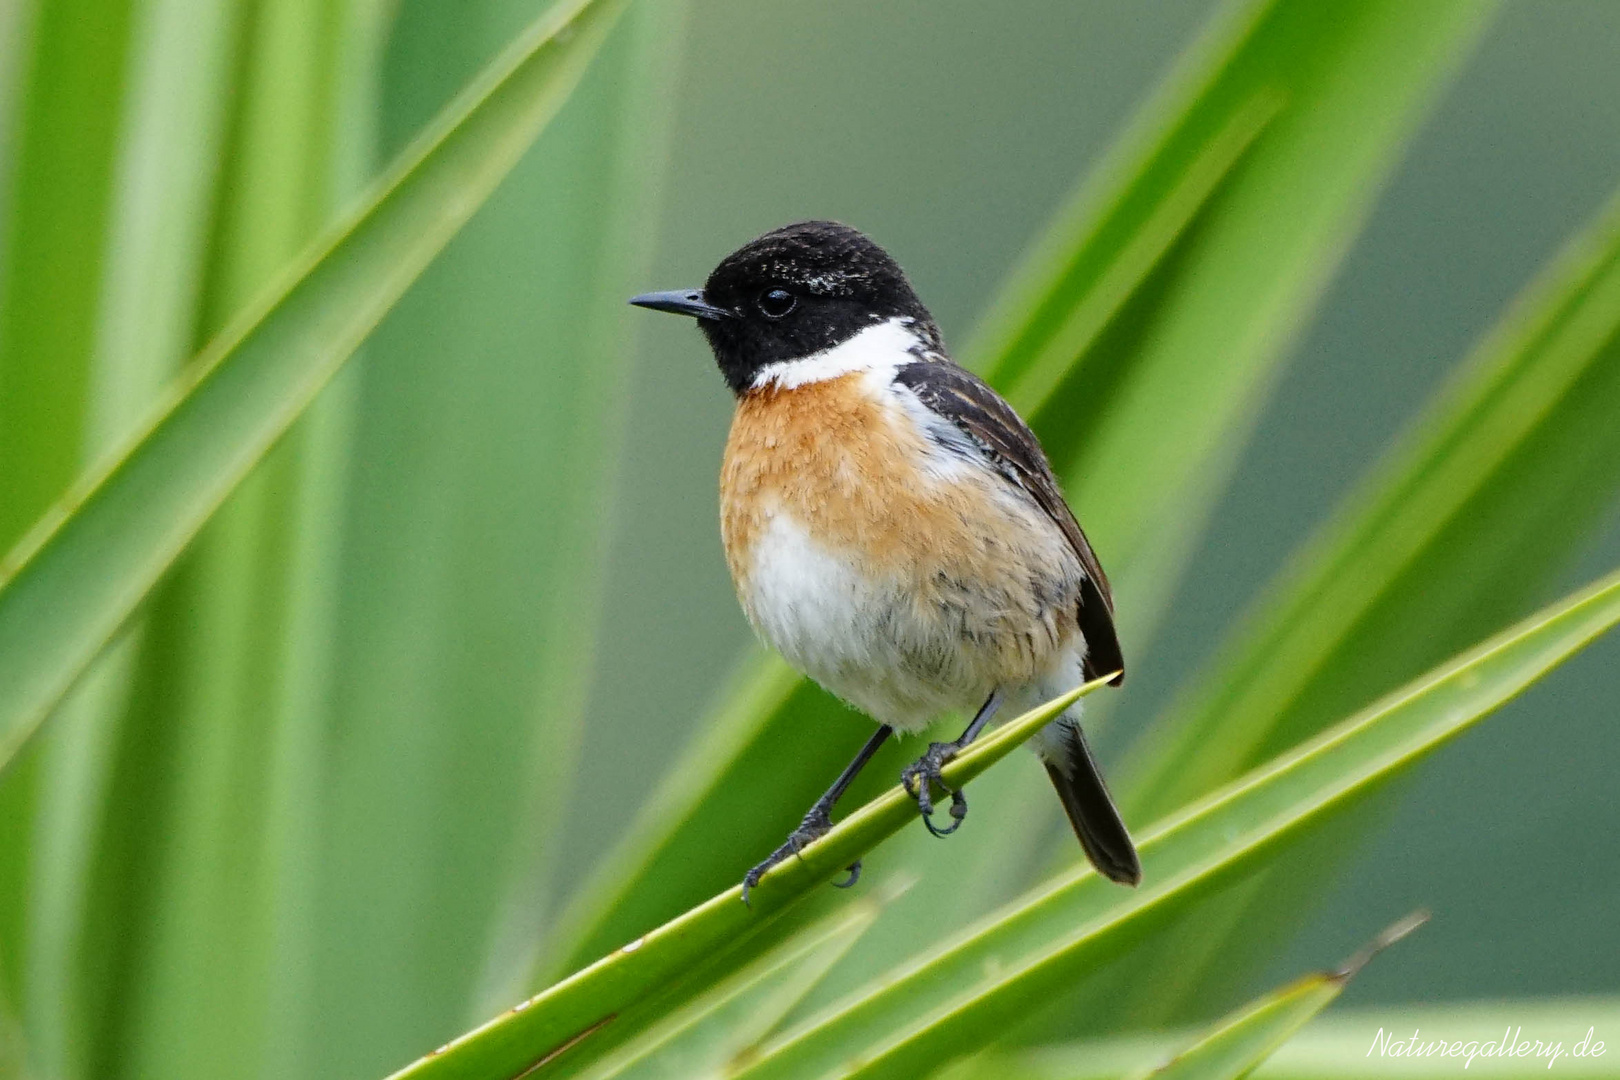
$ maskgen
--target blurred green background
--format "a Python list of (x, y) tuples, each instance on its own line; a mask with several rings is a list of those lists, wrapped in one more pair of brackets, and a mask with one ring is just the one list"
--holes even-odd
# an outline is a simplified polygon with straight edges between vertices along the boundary
[[(1002, 275), (1208, 13), (1208, 3), (1076, 4), (696, 3), (680, 87), (652, 289), (697, 284), (730, 248), (785, 220), (828, 215), (864, 228), (900, 259), (951, 342), (962, 343)], [(1157, 641), (1127, 653), (1135, 667), (1101, 751), (1109, 758), (1207, 653), (1219, 633), (1407, 419), (1535, 267), (1600, 205), (1620, 176), (1620, 6), (1600, 0), (1509, 2), (1412, 142), (1278, 384)], [(1426, 903), (1435, 921), (1353, 983), (1346, 1000), (1363, 1002), (1601, 992), (1619, 989), (1620, 794), (1614, 779), (1620, 641), (1604, 641), (1423, 770), (1378, 838), (1345, 869), (1307, 932), (1277, 959), (1266, 985), (1353, 951), (1369, 927)], [(650, 317), (641, 334), (615, 504), (609, 592), (566, 866), (583, 867), (632, 812), (636, 787), (668, 761), (748, 638), (719, 551), (713, 485), (731, 405), (697, 333)], [(1548, 599), (1620, 560), (1620, 517), (1585, 561), (1545, 595)]]
[[(166, 580), (129, 635), (0, 783), (0, 998), (61, 1077), (235, 1076), (378, 1076), (511, 1002), (528, 980), (540, 936), (626, 829), (752, 648), (719, 553), (715, 482), (731, 401), (693, 328), (622, 306), (630, 292), (698, 284), (721, 256), (761, 231), (801, 217), (837, 217), (873, 234), (907, 269), (952, 343), (962, 345), (1007, 274), (1211, 15), (1210, 2), (648, 2), (633, 6), (552, 126)], [(140, 418), (159, 385), (267, 282), (546, 2), (534, 0), (9, 0), (0, 9), (0, 539), (8, 546), (88, 461)], [(1099, 735), (1108, 765), (1199, 665), (1261, 586), (1375, 459), (1527, 280), (1620, 183), (1620, 7), (1608, 0), (1509, 0), (1421, 124), (1266, 400), (1255, 404), (1250, 441), (1154, 641), (1126, 643), (1133, 676)], [(1355, 982), (1348, 1000), (1372, 1003), (1620, 992), (1620, 799), (1613, 784), (1620, 640), (1605, 640), (1423, 769), (1253, 989), (1335, 961), (1419, 903), (1436, 919)], [(1620, 515), (1611, 509), (1601, 534), (1537, 604), (1620, 563)], [(882, 849), (867, 859), (868, 883), (885, 879)]]

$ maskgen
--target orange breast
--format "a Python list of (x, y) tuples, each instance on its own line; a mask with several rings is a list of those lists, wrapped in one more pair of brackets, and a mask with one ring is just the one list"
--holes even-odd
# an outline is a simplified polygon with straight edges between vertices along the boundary
[(786, 512), (829, 550), (858, 560), (874, 576), (896, 572), (924, 578), (942, 568), (959, 577), (994, 579), (1007, 571), (1008, 555), (1022, 548), (1051, 546), (1051, 524), (1011, 507), (998, 476), (969, 468), (947, 481), (919, 467), (941, 453), (896, 405), (879, 400), (866, 388), (864, 373), (853, 373), (784, 390), (768, 385), (740, 399), (725, 452), (721, 478), (722, 529), (729, 565), (740, 585), (746, 580), (752, 548), (773, 513)]
[(786, 512), (827, 548), (866, 561), (875, 573), (914, 557), (917, 539), (945, 523), (940, 499), (921, 497), (921, 476), (915, 464), (924, 448), (916, 431), (895, 421), (886, 408), (863, 389), (861, 372), (783, 390), (771, 384), (740, 399), (729, 435), (721, 475), (722, 532), (733, 576), (741, 583), (746, 580), (752, 549), (772, 514)]

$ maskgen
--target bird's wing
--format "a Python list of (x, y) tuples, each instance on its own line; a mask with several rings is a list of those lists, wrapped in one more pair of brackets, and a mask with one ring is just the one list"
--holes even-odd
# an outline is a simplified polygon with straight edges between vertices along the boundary
[(1026, 491), (1062, 531), (1078, 557), (1085, 574), (1078, 613), (1079, 625), (1087, 644), (1085, 675), (1089, 679), (1114, 671), (1122, 673), (1112, 684), (1123, 682), (1123, 658), (1114, 623), (1112, 596), (1107, 578), (1075, 516), (1066, 504), (1038, 439), (1010, 405), (977, 376), (949, 360), (922, 360), (899, 367), (894, 381), (910, 390), (927, 409), (951, 422), (1010, 481)]

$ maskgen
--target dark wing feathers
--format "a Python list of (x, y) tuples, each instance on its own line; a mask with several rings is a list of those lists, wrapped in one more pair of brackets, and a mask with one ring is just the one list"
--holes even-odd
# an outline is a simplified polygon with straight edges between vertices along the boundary
[[(1085, 574), (1078, 615), (1079, 625), (1088, 645), (1084, 673), (1088, 680), (1113, 671), (1123, 672), (1123, 658), (1113, 619), (1113, 603), (1107, 578), (1080, 526), (1065, 501), (1038, 440), (1014, 410), (994, 390), (970, 372), (949, 360), (925, 360), (901, 366), (894, 380), (912, 391), (924, 406), (960, 428), (1010, 480), (1027, 492), (1063, 532), (1079, 559)], [(1123, 682), (1123, 673), (1112, 684)]]

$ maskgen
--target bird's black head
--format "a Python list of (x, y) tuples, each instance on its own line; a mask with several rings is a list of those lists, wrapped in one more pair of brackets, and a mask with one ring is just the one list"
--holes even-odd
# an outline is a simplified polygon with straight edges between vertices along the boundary
[(917, 335), (937, 350), (939, 333), (929, 313), (916, 296), (902, 270), (885, 251), (859, 231), (832, 221), (805, 221), (769, 232), (733, 252), (716, 267), (701, 290), (685, 290), (636, 296), (630, 303), (696, 317), (710, 344), (724, 378), (735, 393), (743, 393), (763, 366), (810, 356), (840, 344), (866, 328), (895, 317), (909, 318)]

